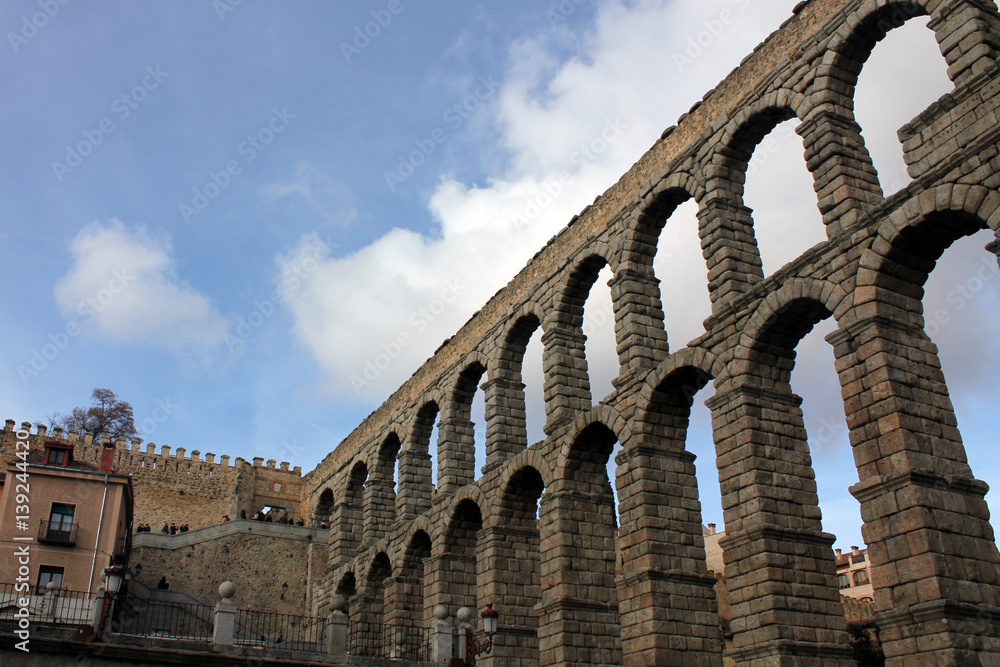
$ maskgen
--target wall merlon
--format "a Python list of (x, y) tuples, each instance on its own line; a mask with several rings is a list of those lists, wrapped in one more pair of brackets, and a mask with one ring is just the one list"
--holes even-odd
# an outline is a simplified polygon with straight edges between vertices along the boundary
[(161, 448), (161, 456), (164, 458), (168, 458), (170, 455), (171, 447), (167, 445), (163, 445)]
[(264, 461), (263, 457), (254, 457), (253, 459), (253, 463), (254, 467), (262, 467), (264, 462)]
[(275, 468), (276, 464), (276, 460), (274, 459), (269, 459), (266, 464), (268, 468)]
[(230, 464), (230, 456), (228, 455), (221, 455), (220, 460), (220, 465), (225, 466), (229, 466)]
[(191, 462), (196, 462), (200, 461), (200, 451), (198, 450), (192, 450), (190, 457)]
[(185, 458), (186, 449), (182, 447), (178, 447), (175, 451), (175, 457), (176, 459), (181, 460)]
[(213, 464), (215, 455), (214, 453), (208, 452), (205, 456), (205, 462), (208, 464)]
[(280, 469), (283, 471), (288, 471), (289, 467), (289, 462), (285, 461), (282, 461), (280, 465)]

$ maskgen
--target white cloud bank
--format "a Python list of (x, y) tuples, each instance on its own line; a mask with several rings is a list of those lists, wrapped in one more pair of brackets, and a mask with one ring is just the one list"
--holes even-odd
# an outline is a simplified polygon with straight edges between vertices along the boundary
[(141, 344), (164, 349), (176, 354), (203, 353), (221, 344), (228, 322), (216, 311), (207, 297), (190, 287), (177, 275), (170, 242), (166, 235), (153, 237), (142, 224), (130, 228), (114, 218), (106, 224), (95, 222), (86, 225), (69, 244), (74, 263), (54, 287), (55, 302), (64, 318), (79, 323), (83, 334), (115, 343)]

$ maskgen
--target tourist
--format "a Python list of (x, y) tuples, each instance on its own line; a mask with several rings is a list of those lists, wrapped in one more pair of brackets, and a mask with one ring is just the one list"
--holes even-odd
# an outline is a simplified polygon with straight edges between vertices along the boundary
[(165, 535), (170, 533), (170, 531), (168, 523), (165, 523), (161, 531)]
[(165, 576), (163, 576), (157, 585), (157, 589), (162, 590), (169, 590), (169, 584), (167, 581)]

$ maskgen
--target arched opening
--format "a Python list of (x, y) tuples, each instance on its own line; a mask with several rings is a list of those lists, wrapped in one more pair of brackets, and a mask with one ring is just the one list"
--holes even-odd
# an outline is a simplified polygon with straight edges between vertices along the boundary
[[(413, 422), (408, 440), (399, 457), (399, 474), (400, 480), (397, 497), (397, 517), (401, 519), (412, 518), (426, 513), (431, 508), (431, 498), (434, 490), (433, 473), (437, 450), (436, 446), (438, 407), (435, 401), (428, 401), (419, 410)], [(435, 443), (434, 451), (435, 457), (431, 455), (431, 442)]]
[[(564, 464), (563, 472), (540, 497), (539, 528), (542, 537), (540, 571), (542, 584), (539, 625), (539, 635), (547, 640), (541, 647), (542, 663), (550, 664), (567, 651), (575, 649), (579, 662), (570, 660), (567, 664), (622, 665), (621, 631), (617, 590), (615, 581), (617, 529), (613, 494), (606, 466), (618, 437), (603, 424), (596, 422), (581, 431), (574, 440)], [(586, 634), (579, 631), (583, 624), (590, 630)]]
[(336, 527), (333, 537), (333, 547), (331, 551), (331, 557), (335, 562), (344, 563), (348, 562), (356, 556), (361, 543), (364, 525), (364, 507), (365, 485), (368, 479), (368, 470), (364, 462), (358, 461), (353, 466), (350, 471), (344, 493), (339, 506), (335, 508), (335, 518)]
[(803, 140), (795, 133), (800, 121), (788, 111), (761, 118), (757, 134), (771, 123), (780, 120), (759, 139), (746, 166), (746, 187), (742, 202), (752, 211), (753, 229), (761, 259), (763, 274), (769, 276), (814, 245), (827, 240), (827, 232), (818, 208), (813, 176), (805, 164)]
[(391, 565), (385, 552), (379, 552), (375, 557), (363, 582), (361, 590), (352, 599), (349, 630), (349, 652), (353, 655), (376, 657), (388, 657), (389, 650), (387, 626), (385, 622), (385, 587), (391, 576)]
[(482, 512), (475, 502), (469, 499), (463, 499), (456, 507), (445, 532), (443, 548), (444, 559), (447, 564), (447, 571), (439, 573), (439, 587), (443, 582), (443, 591), (438, 598), (438, 603), (448, 605), (451, 613), (461, 607), (467, 607), (473, 610), (479, 609), (479, 601), (477, 579), (479, 550), (478, 546), (479, 534), (483, 526)]
[(541, 439), (541, 426), (528, 428), (528, 421), (538, 424), (544, 423), (535, 416), (529, 420), (529, 412), (535, 415), (544, 414), (544, 398), (542, 392), (542, 375), (540, 337), (536, 333), (540, 327), (540, 321), (534, 314), (528, 314), (521, 317), (514, 323), (503, 342), (497, 363), (490, 368), (491, 375), (485, 386), (485, 416), (487, 421), (486, 442), (486, 469), (492, 469), (526, 448), (531, 438)]
[[(801, 398), (792, 392), (790, 381), (799, 342), (818, 322), (831, 316), (830, 310), (816, 296), (793, 296), (823, 292), (823, 285), (809, 283), (786, 287), (777, 296), (782, 305), (773, 311), (766, 305), (752, 318), (747, 330), (752, 339), (745, 370), (711, 400), (726, 533), (721, 541), (735, 648), (729, 655), (739, 663), (751, 649), (761, 656), (781, 655), (783, 649), (778, 637), (791, 641), (826, 645), (824, 650), (844, 661), (853, 659), (837, 582), (832, 537), (823, 531), (813, 467), (801, 407)], [(758, 595), (762, 572), (766, 573), (767, 588), (774, 594), (763, 599)], [(764, 627), (766, 640), (754, 632)]]
[[(622, 599), (634, 601), (621, 613), (622, 633), (625, 654), (643, 664), (682, 664), (693, 651), (721, 661), (720, 619), (717, 610), (716, 576), (710, 574), (706, 556), (706, 543), (712, 536), (704, 536), (700, 500), (708, 491), (698, 488), (694, 456), (687, 447), (689, 419), (695, 396), (712, 380), (702, 368), (679, 364), (658, 383), (637, 424), (639, 432), (617, 458), (619, 465), (617, 472), (621, 518), (620, 536)], [(700, 466), (714, 472), (714, 450)], [(715, 566), (721, 580), (722, 565)], [(719, 488), (716, 480), (708, 489)]]
[(540, 587), (540, 539), (538, 525), (538, 501), (544, 489), (544, 482), (540, 473), (534, 467), (526, 466), (517, 471), (506, 484), (490, 526), (484, 531), (484, 560), (488, 565), (480, 576), (480, 585), (484, 592), (484, 603), (493, 603), (503, 615), (503, 640), (495, 645), (489, 661), (483, 661), (487, 666), (536, 667), (539, 663), (538, 616), (534, 607), (541, 602)]
[(948, 65), (941, 53), (933, 32), (928, 27), (929, 18), (915, 5), (912, 10), (898, 14), (897, 18), (887, 21), (877, 21), (863, 32), (857, 52), (861, 57), (851, 69), (858, 80), (854, 92), (854, 116), (859, 125), (883, 190), (886, 196), (894, 194), (910, 183), (911, 178), (907, 172), (902, 146), (897, 135), (899, 128), (912, 120), (942, 95), (952, 90), (954, 85), (948, 77)]
[(402, 570), (397, 580), (397, 594), (394, 607), (388, 622), (394, 632), (393, 643), (395, 648), (393, 657), (409, 660), (423, 659), (421, 650), (431, 641), (430, 630), (432, 626), (431, 605), (425, 604), (426, 590), (427, 562), (431, 555), (432, 541), (425, 531), (418, 530), (413, 534), (405, 550), (402, 563)]
[(390, 433), (380, 446), (371, 478), (365, 488), (365, 499), (363, 540), (366, 544), (374, 542), (391, 535), (395, 514), (396, 487), (394, 479), (396, 468), (396, 459), (401, 446), (399, 438), (395, 433)]
[(441, 421), (443, 434), (438, 445), (438, 489), (445, 493), (451, 492), (474, 481), (476, 477), (476, 425), (471, 417), (474, 399), (479, 393), (479, 383), (485, 372), (485, 368), (477, 362), (472, 364), (461, 373), (452, 394), (450, 402), (442, 416)]
[(315, 527), (328, 528), (332, 519), (334, 504), (334, 496), (331, 488), (325, 488), (322, 492), (318, 501), (311, 520), (310, 525)]
[(709, 297), (706, 267), (698, 231), (698, 204), (692, 199), (688, 199), (675, 207), (664, 220), (654, 251), (653, 269), (658, 280), (666, 331), (671, 349), (676, 351), (704, 333), (704, 322), (711, 314), (711, 301)]
[[(958, 422), (936, 343), (957, 336), (951, 319), (973, 305), (983, 292), (988, 277), (997, 273), (993, 256), (964, 262), (956, 282), (944, 284), (946, 307), (925, 308), (925, 285), (940, 256), (958, 239), (987, 227), (978, 216), (961, 210), (931, 213), (895, 231), (888, 229), (863, 259), (858, 277), (859, 293), (869, 296), (860, 306), (871, 316), (830, 337), (835, 346), (860, 483), (851, 491), (861, 503), (876, 605), (883, 616), (911, 613), (915, 601), (907, 595), (912, 590), (926, 591), (921, 608), (961, 605), (977, 610), (977, 621), (948, 627), (943, 611), (907, 618), (901, 633), (882, 639), (887, 659), (935, 661), (996, 659), (1000, 652), (995, 639), (1000, 633), (995, 616), (985, 610), (998, 603), (996, 582), (1000, 564), (985, 498), (988, 486), (974, 477)], [(950, 205), (975, 211), (990, 191), (974, 185)], [(947, 625), (934, 645), (914, 647), (898, 639), (902, 636), (920, 636)], [(926, 546), (906, 552), (893, 551), (889, 546), (904, 540)], [(877, 435), (864, 429), (871, 411), (881, 414)], [(891, 487), (883, 482), (888, 476), (900, 481)], [(968, 292), (970, 285), (981, 289), (975, 296)], [(995, 248), (995, 235), (988, 235), (991, 249)], [(994, 347), (989, 337), (984, 349)], [(935, 342), (927, 336), (934, 330)]]

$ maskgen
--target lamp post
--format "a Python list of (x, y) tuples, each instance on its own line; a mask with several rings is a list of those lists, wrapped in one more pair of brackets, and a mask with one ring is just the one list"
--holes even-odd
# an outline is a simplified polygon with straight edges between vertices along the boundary
[[(480, 614), (483, 622), (485, 637), (477, 638), (472, 625), (467, 625), (465, 640), (465, 666), (474, 667), (478, 656), (490, 653), (493, 647), (494, 638), (498, 625), (499, 613), (493, 609), (493, 604), (489, 602)], [(467, 608), (461, 608), (459, 612), (459, 620), (464, 623), (471, 614)], [(461, 616), (466, 616), (465, 620)]]
[(124, 576), (124, 568), (120, 565), (115, 564), (105, 568), (102, 573), (102, 578), (105, 583), (105, 593), (102, 612), (101, 619), (97, 632), (97, 637), (102, 639), (108, 616), (112, 608), (114, 601), (116, 595), (120, 589)]

